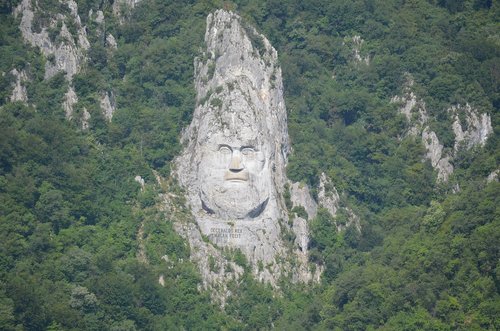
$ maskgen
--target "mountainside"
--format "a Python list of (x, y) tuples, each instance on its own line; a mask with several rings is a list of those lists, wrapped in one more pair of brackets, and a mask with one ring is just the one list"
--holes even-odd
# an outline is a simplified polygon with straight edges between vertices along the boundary
[[(500, 3), (484, 0), (436, 1), (419, 0), (291, 1), (133, 1), (15, 0), (0, 3), (0, 329), (11, 330), (317, 329), (340, 330), (500, 330), (500, 190), (499, 177), (500, 85)], [(216, 137), (218, 122), (223, 129), (252, 141), (250, 132), (258, 131), (263, 142), (252, 153), (276, 149), (269, 170), (272, 180), (258, 182), (238, 205), (211, 181), (205, 186), (196, 181), (209, 175), (194, 152), (206, 137)], [(212, 229), (221, 229), (232, 220), (258, 220), (270, 219), (250, 241), (219, 242)], [(238, 221), (230, 226), (235, 234), (251, 227)], [(190, 223), (194, 241), (182, 226)], [(262, 188), (264, 182), (275, 185), (270, 192)], [(274, 117), (257, 115), (263, 109)]]

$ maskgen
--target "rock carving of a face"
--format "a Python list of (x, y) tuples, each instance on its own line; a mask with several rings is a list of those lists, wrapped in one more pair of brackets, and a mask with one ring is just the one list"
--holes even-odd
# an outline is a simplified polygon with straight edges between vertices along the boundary
[(202, 57), (195, 59), (195, 72), (196, 106), (191, 124), (183, 134), (184, 151), (177, 159), (176, 164), (179, 181), (187, 190), (189, 202), (198, 220), (223, 221), (259, 221), (263, 219), (280, 219), (279, 201), (281, 190), (284, 184), (286, 159), (289, 147), (286, 113), (282, 92), (281, 70), (277, 64), (277, 53), (265, 38), (253, 30), (252, 35), (260, 37), (263, 47), (257, 50), (248, 34), (250, 30), (244, 28), (238, 15), (223, 11), (219, 11), (207, 19), (206, 48)]
[(265, 209), (269, 196), (268, 188), (270, 180), (266, 151), (267, 147), (265, 143), (259, 142), (256, 132), (249, 127), (241, 125), (235, 125), (235, 130), (221, 130), (216, 132), (199, 147), (199, 152), (201, 156), (198, 168), (198, 179), (200, 183), (200, 197), (203, 209), (209, 214), (214, 214), (224, 219), (240, 219), (257, 217)]

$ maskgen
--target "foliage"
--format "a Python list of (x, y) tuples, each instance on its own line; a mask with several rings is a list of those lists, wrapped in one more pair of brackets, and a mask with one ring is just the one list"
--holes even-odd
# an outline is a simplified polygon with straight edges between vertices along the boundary
[[(183, 2), (144, 0), (126, 14), (122, 23), (113, 13), (111, 1), (78, 1), (79, 12), (91, 43), (85, 68), (71, 82), (78, 95), (75, 117), (85, 109), (92, 114), (89, 131), (80, 130), (77, 120), (66, 121), (61, 105), (69, 84), (63, 73), (44, 81), (45, 59), (38, 50), (24, 43), (12, 10), (20, 1), (0, 1), (0, 224), (0, 330), (70, 330), (257, 329), (408, 330), (439, 330), (500, 329), (500, 243), (499, 184), (484, 179), (499, 167), (500, 116), (498, 19), (500, 7), (495, 1), (467, 0), (459, 1), (393, 0), (233, 1), (204, 0)], [(306, 183), (314, 191), (324, 171), (361, 217), (361, 233), (353, 227), (338, 233), (336, 224), (346, 223), (347, 216), (339, 212), (334, 219), (325, 209), (309, 222), (311, 234), (309, 259), (324, 268), (321, 284), (305, 287), (283, 279), (278, 292), (252, 278), (245, 256), (239, 251), (229, 252), (233, 261), (246, 268), (242, 281), (231, 288), (233, 293), (223, 310), (211, 303), (209, 293), (199, 290), (200, 276), (189, 260), (189, 246), (174, 230), (168, 216), (159, 211), (155, 172), (168, 177), (173, 159), (181, 151), (180, 132), (190, 122), (195, 103), (193, 84), (193, 60), (203, 43), (205, 15), (219, 7), (233, 8), (268, 38), (279, 53), (293, 150), (287, 169), (289, 179)], [(453, 191), (451, 185), (435, 185), (436, 175), (429, 162), (423, 162), (425, 151), (419, 140), (404, 136), (406, 121), (390, 98), (401, 93), (407, 72), (415, 79), (414, 88), (425, 101), (435, 130), (448, 149), (453, 147), (450, 117), (446, 110), (451, 105), (468, 103), (491, 115), (494, 131), (484, 148), (459, 151), (454, 159)], [(10, 73), (13, 68), (27, 72), (28, 104), (9, 102), (14, 76)], [(69, 14), (69, 7), (57, 1), (42, 1), (34, 20), (36, 30), (59, 12)], [(113, 90), (116, 96), (117, 110), (108, 124), (98, 109), (100, 93)], [(116, 37), (118, 50), (107, 49), (97, 23), (87, 13), (103, 10), (107, 31)], [(354, 60), (354, 35), (364, 38), (358, 53), (369, 62)], [(292, 209), (288, 187), (284, 189), (286, 208), (304, 218), (304, 209)], [(144, 192), (133, 178), (139, 174), (147, 182)], [(252, 33), (252, 41), (261, 49), (263, 41)], [(48, 31), (55, 37), (60, 25)], [(218, 108), (220, 102), (214, 98), (211, 106)], [(147, 262), (137, 262), (142, 252)], [(164, 286), (157, 281), (161, 274)]]

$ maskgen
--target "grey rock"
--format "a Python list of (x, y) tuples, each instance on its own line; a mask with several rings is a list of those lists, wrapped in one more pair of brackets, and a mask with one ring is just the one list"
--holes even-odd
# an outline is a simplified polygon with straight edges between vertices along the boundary
[(300, 183), (290, 183), (290, 187), (292, 207), (301, 206), (306, 210), (309, 219), (313, 219), (317, 213), (317, 204), (312, 197), (307, 185)]
[(78, 99), (77, 95), (72, 86), (70, 86), (65, 94), (64, 100), (62, 105), (64, 110), (65, 110), (66, 118), (68, 119), (72, 119), (74, 110), (73, 107), (78, 101)]
[[(342, 206), (340, 201), (340, 197), (337, 190), (332, 181), (324, 172), (320, 176), (320, 181), (318, 189), (318, 202), (319, 206), (326, 209), (331, 215), (334, 220), (338, 232), (342, 231), (349, 227), (354, 226), (358, 232), (361, 232), (361, 225), (360, 218), (350, 207), (346, 206)], [(347, 224), (340, 224), (336, 219), (337, 214), (340, 209), (344, 211), (347, 216)]]
[(370, 56), (368, 55), (362, 56), (361, 54), (361, 50), (364, 43), (364, 41), (361, 37), (360, 35), (355, 35), (352, 37), (345, 37), (343, 43), (343, 45), (347, 47), (351, 50), (352, 56), (353, 61), (358, 64), (362, 64), (369, 65), (370, 63)]
[(28, 80), (28, 78), (25, 71), (24, 70), (18, 71), (18, 70), (14, 68), (10, 73), (15, 77), (15, 82), (13, 85), (13, 90), (10, 99), (11, 102), (20, 101), (26, 103), (27, 103), (28, 99), (27, 92), (25, 84)]
[[(285, 170), (287, 156), (290, 150), (281, 74), (277, 59), (277, 53), (266, 38), (244, 23), (238, 15), (224, 10), (219, 10), (208, 16), (205, 38), (206, 50), (195, 61), (195, 86), (197, 94), (197, 104), (191, 124), (183, 133), (182, 140), (185, 147), (181, 155), (175, 160), (176, 174), (180, 184), (185, 189), (194, 222), (176, 222), (176, 228), (189, 242), (192, 252), (192, 258), (200, 268), (205, 288), (217, 288), (220, 301), (228, 295), (224, 284), (241, 276), (243, 269), (222, 255), (220, 250), (239, 250), (245, 255), (255, 279), (277, 285), (278, 278), (289, 273), (295, 281), (307, 281), (318, 279), (321, 269), (314, 274), (309, 270), (307, 262), (307, 221), (295, 220), (290, 227), (283, 197), (284, 186), (287, 181)], [(289, 249), (284, 239), (286, 234), (295, 232), (294, 248)], [(297, 260), (297, 268), (291, 269), (290, 260)]]
[(140, 176), (138, 175), (134, 177), (134, 181), (135, 181), (140, 184), (141, 188), (141, 192), (144, 192), (145, 188), (145, 180)]
[(399, 110), (405, 116), (410, 125), (410, 127), (406, 135), (416, 136), (420, 135), (423, 143), (426, 149), (426, 158), (430, 160), (433, 167), (438, 173), (437, 179), (441, 182), (447, 182), (450, 176), (453, 172), (453, 167), (450, 161), (450, 156), (443, 154), (443, 146), (440, 142), (435, 132), (431, 130), (428, 124), (429, 117), (426, 108), (425, 102), (418, 99), (412, 89), (414, 81), (410, 74), (406, 74), (406, 83), (403, 89), (403, 95), (393, 97), (390, 102), (402, 104)]
[(440, 142), (435, 132), (430, 130), (427, 125), (422, 132), (422, 140), (427, 151), (426, 158), (430, 160), (432, 167), (437, 170), (438, 174), (437, 180), (443, 182), (447, 182), (449, 178), (453, 171), (453, 167), (450, 162), (450, 156), (443, 156), (443, 146)]
[(104, 22), (105, 20), (104, 13), (100, 10), (99, 9), (96, 13), (96, 15), (95, 22), (99, 24), (105, 23)]
[(318, 194), (318, 201), (320, 205), (328, 210), (330, 214), (334, 217), (337, 215), (337, 211), (340, 207), (340, 197), (336, 189), (331, 180), (327, 177), (325, 173), (320, 174), (320, 180)]
[[(448, 110), (451, 114), (453, 118), (453, 130), (455, 134), (455, 142), (454, 149), (456, 153), (460, 146), (464, 145), (467, 150), (475, 146), (484, 146), (489, 136), (494, 132), (491, 123), (491, 117), (486, 113), (479, 114), (479, 110), (472, 108), (468, 103), (464, 106), (458, 105), (450, 107)], [(460, 118), (460, 113), (463, 113), (465, 120), (463, 124)]]
[(112, 91), (110, 92), (102, 92), (101, 94), (100, 103), (100, 107), (102, 111), (103, 115), (108, 122), (111, 122), (114, 113), (116, 109), (116, 105), (114, 93)]
[(498, 182), (499, 181), (498, 178), (500, 173), (500, 169), (497, 169), (489, 174), (486, 180), (488, 184), (489, 183), (494, 181)]
[(83, 108), (83, 111), (81, 119), (81, 126), (82, 130), (88, 130), (89, 128), (89, 123), (91, 116), (89, 112), (88, 112), (86, 108)]
[[(16, 16), (22, 15), (20, 29), (24, 39), (33, 46), (40, 48), (41, 52), (48, 60), (45, 66), (45, 78), (47, 79), (52, 77), (60, 71), (66, 72), (67, 79), (71, 81), (72, 77), (81, 69), (83, 63), (86, 59), (85, 52), (90, 46), (86, 33), (85, 28), (82, 24), (77, 12), (77, 6), (76, 2), (72, 0), (68, 0), (64, 2), (68, 7), (71, 13), (69, 17), (58, 13), (51, 21), (49, 26), (44, 26), (39, 33), (33, 31), (32, 28), (36, 7), (31, 0), (23, 0), (16, 8), (14, 12)], [(52, 42), (48, 33), (48, 28), (57, 26), (58, 22), (62, 22), (62, 26), (60, 30), (57, 42)], [(67, 27), (65, 20), (72, 19), (78, 29), (77, 36), (72, 36)]]
[(106, 38), (106, 43), (108, 47), (112, 50), (116, 50), (118, 48), (118, 44), (117, 44), (116, 40), (112, 34), (108, 34)]
[(403, 95), (392, 97), (391, 102), (400, 104), (400, 113), (404, 115), (410, 125), (407, 135), (420, 136), (426, 149), (426, 157), (431, 163), (433, 167), (438, 173), (437, 179), (441, 182), (447, 182), (454, 169), (450, 161), (455, 157), (460, 146), (464, 146), (467, 149), (477, 146), (484, 146), (489, 136), (494, 132), (491, 123), (491, 117), (486, 113), (482, 113), (477, 109), (472, 108), (468, 103), (464, 106), (458, 105), (453, 105), (447, 110), (453, 121), (452, 127), (455, 137), (454, 152), (445, 153), (436, 133), (430, 129), (428, 122), (429, 118), (424, 101), (418, 99), (412, 89), (414, 82), (410, 74), (406, 74), (406, 83), (403, 89)]
[(112, 7), (112, 11), (114, 15), (118, 18), (119, 21), (122, 25), (125, 21), (125, 17), (127, 17), (130, 13), (130, 11), (142, 0), (115, 0), (113, 3)]

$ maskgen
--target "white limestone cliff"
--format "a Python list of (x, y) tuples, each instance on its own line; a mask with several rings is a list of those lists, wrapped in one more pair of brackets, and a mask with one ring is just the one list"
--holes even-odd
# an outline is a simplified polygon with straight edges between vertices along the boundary
[(73, 106), (78, 102), (78, 98), (77, 95), (72, 86), (70, 86), (65, 94), (64, 100), (62, 105), (65, 112), (66, 117), (68, 120), (72, 119), (74, 111), (74, 110)]
[[(288, 181), (285, 172), (287, 157), (290, 149), (281, 73), (278, 63), (277, 53), (266, 38), (242, 21), (238, 15), (224, 10), (219, 10), (208, 16), (205, 38), (206, 49), (195, 61), (195, 86), (197, 94), (197, 104), (191, 124), (183, 133), (182, 141), (185, 146), (183, 153), (175, 160), (176, 175), (186, 194), (193, 220), (175, 221), (174, 228), (188, 240), (191, 247), (192, 259), (200, 268), (204, 287), (216, 291), (220, 300), (229, 295), (225, 284), (240, 277), (244, 268), (227, 258), (227, 252), (241, 251), (248, 262), (250, 271), (256, 279), (277, 286), (281, 277), (290, 276), (292, 280), (305, 282), (319, 279), (321, 269), (317, 268), (315, 273), (309, 269), (307, 248), (308, 244), (308, 221), (297, 217), (290, 221), (283, 197), (285, 185)], [(302, 191), (301, 203), (308, 205), (313, 199)], [(312, 217), (313, 210), (307, 206)]]
[(106, 45), (112, 50), (116, 50), (118, 47), (118, 45), (114, 36), (110, 33), (106, 36)]
[(391, 102), (401, 104), (399, 112), (405, 116), (410, 126), (405, 135), (420, 136), (425, 147), (426, 151), (426, 158), (430, 161), (432, 166), (437, 172), (437, 179), (441, 182), (447, 182), (450, 176), (453, 172), (453, 167), (450, 161), (450, 156), (443, 153), (443, 146), (440, 142), (436, 133), (429, 128), (428, 121), (429, 117), (426, 108), (425, 102), (418, 99), (412, 89), (414, 82), (411, 76), (408, 73), (406, 84), (404, 87), (402, 96), (396, 96), (391, 99)]
[(28, 100), (27, 92), (26, 88), (25, 83), (28, 79), (28, 78), (25, 71), (24, 70), (18, 71), (18, 70), (14, 68), (10, 73), (15, 77), (15, 81), (13, 85), (13, 88), (12, 93), (10, 99), (11, 102), (20, 101), (26, 103)]
[(90, 123), (89, 123), (91, 116), (87, 109), (85, 108), (83, 108), (83, 111), (81, 119), (81, 126), (82, 130), (88, 130), (89, 128)]
[[(455, 137), (454, 151), (457, 152), (462, 143), (467, 150), (477, 145), (484, 146), (489, 136), (494, 132), (491, 123), (491, 117), (485, 113), (480, 114), (479, 110), (472, 108), (468, 103), (464, 106), (458, 105), (450, 107), (447, 111), (451, 113), (453, 120), (453, 125), (452, 125)], [(460, 118), (463, 113), (464, 120), (463, 122)]]
[[(361, 232), (361, 224), (359, 216), (350, 208), (347, 206), (342, 206), (340, 201), (340, 197), (337, 190), (332, 181), (324, 172), (320, 176), (320, 181), (318, 191), (318, 205), (328, 210), (334, 221), (338, 232), (340, 232), (344, 230), (349, 227), (354, 226), (358, 232)], [(336, 219), (337, 213), (341, 209), (347, 216), (347, 223), (343, 224), (339, 223)]]
[(115, 97), (113, 92), (109, 92), (105, 92), (101, 93), (100, 102), (100, 106), (105, 119), (110, 122), (111, 122), (114, 113), (116, 109)]
[[(61, 5), (67, 6), (68, 10), (45, 14), (50, 15), (48, 22), (35, 22), (40, 10), (38, 1), (32, 0), (23, 0), (14, 11), (14, 15), (21, 18), (20, 27), (24, 40), (31, 45), (39, 48), (46, 59), (44, 79), (49, 79), (60, 72), (65, 72), (66, 78), (69, 84), (62, 106), (69, 121), (73, 118), (75, 104), (78, 102), (78, 96), (72, 84), (72, 77), (82, 70), (87, 59), (87, 52), (90, 46), (87, 36), (87, 28), (82, 23), (78, 11), (78, 4), (73, 0), (60, 0)], [(117, 43), (113, 35), (109, 34), (105, 35), (105, 16), (101, 10), (94, 12), (90, 9), (89, 18), (97, 23), (96, 33), (106, 40), (106, 44), (110, 52), (117, 50)], [(113, 91), (100, 91), (99, 105), (106, 120), (110, 122), (116, 107), (115, 96)], [(13, 71), (17, 78), (11, 100), (27, 101), (26, 92), (23, 83), (26, 79), (26, 73)], [(81, 118), (82, 129), (88, 129), (89, 125), (90, 113), (84, 109)], [(114, 7), (121, 5), (133, 8), (138, 1), (114, 1)], [(67, 26), (68, 22), (77, 29), (72, 34)]]
[(438, 181), (447, 182), (454, 169), (450, 161), (450, 156), (444, 156), (443, 150), (443, 146), (440, 142), (435, 132), (430, 130), (427, 125), (422, 131), (421, 138), (427, 152), (425, 157), (430, 161), (433, 168), (437, 170), (438, 174), (437, 177)]
[(292, 207), (296, 207), (303, 206), (308, 216), (308, 219), (313, 219), (316, 215), (318, 206), (312, 197), (307, 185), (300, 183), (293, 183), (289, 183), (290, 188)]
[(412, 90), (414, 82), (411, 76), (407, 74), (407, 80), (403, 90), (403, 95), (393, 97), (391, 102), (400, 104), (399, 112), (405, 116), (410, 126), (405, 135), (419, 136), (420, 135), (426, 150), (426, 157), (437, 172), (439, 182), (447, 182), (454, 169), (451, 162), (462, 145), (467, 149), (477, 146), (484, 146), (488, 138), (493, 132), (490, 116), (486, 113), (482, 113), (468, 104), (463, 105), (453, 105), (447, 110), (453, 121), (451, 129), (453, 130), (455, 137), (454, 148), (452, 152), (445, 153), (444, 148), (435, 132), (430, 129), (429, 123), (429, 118), (424, 101), (419, 100)]
[(498, 182), (499, 180), (500, 169), (496, 169), (490, 173), (486, 179), (486, 182), (488, 183), (495, 182), (493, 181)]
[[(90, 46), (87, 36), (85, 28), (82, 24), (79, 16), (77, 3), (73, 0), (69, 0), (62, 2), (69, 8), (70, 12), (68, 16), (58, 13), (53, 16), (48, 26), (42, 26), (40, 32), (33, 31), (33, 22), (37, 8), (37, 3), (30, 0), (23, 0), (16, 8), (14, 13), (17, 17), (21, 16), (20, 30), (24, 39), (33, 46), (38, 47), (44, 56), (48, 59), (45, 65), (45, 78), (47, 79), (52, 77), (60, 71), (64, 71), (68, 80), (71, 81), (72, 77), (80, 70), (86, 58), (85, 53)], [(77, 35), (73, 36), (69, 31), (65, 21), (70, 18), (77, 28)], [(49, 29), (57, 29), (58, 25), (60, 27), (57, 36), (53, 42), (49, 35)]]
[(361, 37), (360, 35), (355, 35), (352, 37), (345, 37), (343, 43), (343, 45), (349, 48), (351, 52), (352, 60), (355, 62), (353, 63), (369, 65), (370, 63), (370, 56), (368, 55), (362, 56), (362, 47), (364, 43), (364, 41)]
[(113, 3), (112, 7), (112, 11), (114, 15), (118, 18), (119, 21), (122, 25), (125, 21), (125, 18), (130, 14), (130, 10), (134, 8), (141, 0), (115, 0)]

